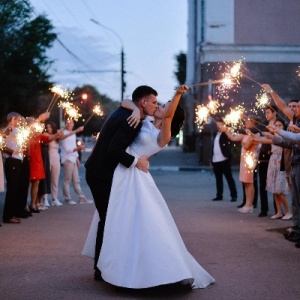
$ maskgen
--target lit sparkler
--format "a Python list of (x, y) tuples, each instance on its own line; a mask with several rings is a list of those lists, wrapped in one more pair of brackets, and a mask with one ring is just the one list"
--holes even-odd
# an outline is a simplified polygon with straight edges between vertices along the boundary
[(270, 99), (268, 95), (265, 91), (261, 91), (260, 93), (256, 95), (256, 102), (255, 106), (259, 109), (264, 109), (265, 107), (270, 105)]
[(198, 105), (195, 110), (196, 118), (195, 122), (197, 125), (200, 131), (202, 131), (204, 122), (205, 123), (207, 123), (209, 115), (209, 109), (204, 105)]
[(241, 78), (242, 74), (241, 70), (242, 66), (242, 61), (240, 60), (235, 62), (234, 62), (233, 66), (230, 68), (230, 72), (229, 73), (231, 77), (237, 80), (240, 78)]
[(30, 126), (31, 130), (32, 130), (33, 134), (38, 134), (42, 133), (45, 129), (45, 124), (43, 123), (41, 123), (37, 121), (33, 122)]
[(219, 106), (220, 108), (220, 104), (218, 100), (214, 100), (212, 99), (208, 102), (207, 107), (208, 109), (211, 114), (216, 114), (218, 111)]
[(56, 102), (59, 98), (64, 98), (62, 99), (68, 100), (72, 98), (73, 93), (67, 90), (68, 89), (63, 89), (60, 85), (56, 85), (51, 88), (50, 89), (51, 92), (54, 93), (53, 97), (46, 111), (51, 111), (51, 110), (54, 106)]
[(4, 149), (5, 145), (5, 140), (3, 136), (1, 134), (0, 137), (0, 151)]
[(255, 153), (247, 151), (244, 155), (244, 159), (246, 170), (247, 168), (246, 172), (251, 173), (253, 172), (257, 164), (257, 155)]
[(226, 114), (224, 118), (224, 122), (227, 126), (231, 126), (233, 129), (237, 129), (241, 123), (243, 114), (245, 113), (245, 108), (241, 105), (239, 105), (235, 108), (230, 108), (230, 113)]
[(16, 142), (20, 149), (25, 150), (27, 147), (27, 145), (31, 135), (31, 131), (29, 126), (25, 125), (24, 123), (20, 123), (17, 128), (16, 137)]
[(60, 101), (59, 105), (57, 105), (63, 109), (64, 109), (65, 115), (66, 115), (68, 119), (72, 119), (76, 121), (82, 116), (79, 112), (79, 108), (70, 102), (68, 101)]
[(100, 104), (96, 104), (93, 109), (92, 111), (93, 111), (92, 113), (86, 121), (85, 120), (84, 126), (89, 122), (94, 115), (103, 116), (104, 114), (103, 110), (101, 108)]

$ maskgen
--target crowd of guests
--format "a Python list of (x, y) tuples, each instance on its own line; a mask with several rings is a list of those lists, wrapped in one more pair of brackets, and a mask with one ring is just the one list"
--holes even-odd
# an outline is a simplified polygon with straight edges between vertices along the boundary
[[(20, 224), (21, 220), (30, 217), (34, 214), (47, 209), (52, 205), (57, 206), (63, 205), (58, 198), (59, 188), (59, 179), (61, 167), (63, 165), (64, 173), (63, 185), (62, 190), (65, 203), (70, 205), (77, 204), (70, 196), (70, 185), (72, 184), (81, 204), (88, 204), (94, 202), (87, 199), (81, 189), (78, 171), (80, 164), (78, 152), (84, 149), (83, 145), (77, 146), (76, 139), (76, 134), (83, 131), (85, 127), (82, 126), (74, 130), (74, 120), (70, 119), (65, 120), (66, 128), (58, 130), (56, 124), (49, 119), (51, 113), (47, 112), (42, 114), (36, 119), (29, 117), (25, 118), (16, 112), (12, 112), (7, 115), (7, 127), (1, 132), (2, 140), (0, 159), (0, 192), (6, 192), (3, 213), (3, 223), (12, 224)], [(20, 127), (34, 128), (34, 124), (43, 124), (46, 129), (42, 132), (32, 130), (30, 136), (26, 141), (25, 145), (19, 142)], [(48, 194), (51, 198), (49, 202), (48, 198)], [(4, 183), (6, 179), (6, 187)]]
[[(231, 170), (231, 142), (241, 142), (241, 147), (239, 179), (243, 186), (243, 201), (238, 207), (239, 213), (252, 213), (257, 206), (257, 199), (259, 194), (261, 202), (261, 210), (258, 217), (267, 217), (269, 211), (268, 192), (272, 193), (275, 213), (269, 218), (273, 219), (292, 220), (293, 224), (284, 235), (289, 241), (296, 242), (296, 247), (300, 248), (300, 142), (300, 100), (290, 100), (288, 104), (267, 84), (262, 84), (263, 89), (271, 95), (275, 105), (266, 105), (265, 112), (266, 122), (262, 123), (260, 116), (252, 114), (245, 117), (245, 128), (236, 133), (224, 124), (222, 118), (218, 119), (216, 123), (218, 131), (214, 140), (212, 160), (212, 165), (216, 180), (217, 193), (213, 201), (219, 201), (223, 199), (223, 174), (227, 180), (230, 191), (232, 202), (238, 201), (236, 187)], [(288, 199), (288, 194), (291, 199), (291, 208)]]

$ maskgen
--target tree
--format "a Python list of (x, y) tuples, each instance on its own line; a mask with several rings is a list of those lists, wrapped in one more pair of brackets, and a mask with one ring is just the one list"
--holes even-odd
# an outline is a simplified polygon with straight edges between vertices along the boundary
[(179, 54), (175, 56), (177, 63), (177, 70), (178, 71), (174, 72), (176, 78), (180, 85), (182, 85), (185, 83), (186, 79), (186, 54), (182, 52), (179, 53)]
[(28, 0), (0, 0), (0, 86), (1, 96), (0, 100), (1, 110), (1, 119), (4, 120), (8, 112), (12, 111), (16, 111), (26, 116), (37, 114), (39, 110), (38, 99), (39, 92), (48, 90), (50, 86), (49, 77), (47, 73), (52, 62), (46, 57), (46, 50), (51, 47), (56, 37), (51, 23), (44, 15), (33, 16), (33, 9)]

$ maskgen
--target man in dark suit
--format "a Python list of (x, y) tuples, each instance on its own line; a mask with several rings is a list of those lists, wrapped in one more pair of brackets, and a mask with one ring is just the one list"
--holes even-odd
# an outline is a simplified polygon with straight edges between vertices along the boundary
[[(129, 125), (127, 119), (132, 114), (131, 110), (120, 107), (107, 119), (101, 130), (99, 137), (93, 150), (85, 165), (86, 169), (86, 180), (91, 190), (100, 219), (98, 227), (95, 250), (95, 257), (94, 266), (95, 272), (94, 276), (95, 280), (101, 280), (101, 273), (97, 266), (97, 264), (103, 240), (103, 234), (112, 181), (115, 168), (120, 163), (126, 167), (134, 166), (146, 172), (148, 171), (149, 163), (146, 157), (137, 158), (127, 153), (126, 149), (133, 141), (142, 127), (141, 121), (136, 128)], [(157, 98), (157, 92), (152, 88), (148, 86), (140, 86), (133, 91), (132, 100), (140, 110), (141, 119), (148, 115), (153, 115), (158, 107)]]
[(237, 192), (235, 182), (232, 175), (231, 165), (232, 149), (232, 145), (226, 134), (221, 130), (225, 127), (222, 119), (218, 119), (217, 123), (217, 127), (218, 131), (214, 139), (213, 147), (212, 164), (213, 170), (216, 180), (216, 185), (217, 191), (216, 198), (213, 199), (213, 201), (219, 201), (223, 200), (223, 174), (227, 181), (230, 191), (231, 197), (231, 201), (233, 202), (237, 201)]

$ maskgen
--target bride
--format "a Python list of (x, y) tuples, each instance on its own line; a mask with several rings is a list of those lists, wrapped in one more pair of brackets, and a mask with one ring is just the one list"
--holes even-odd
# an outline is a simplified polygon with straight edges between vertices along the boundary
[[(146, 288), (186, 281), (190, 282), (191, 288), (204, 288), (215, 281), (197, 262), (187, 250), (165, 201), (157, 187), (152, 177), (148, 172), (144, 172), (135, 167), (127, 168), (119, 164), (115, 170), (113, 180), (107, 213), (102, 247), (97, 267), (99, 268), (105, 281), (116, 286), (137, 289)], [(158, 152), (178, 133), (184, 118), (184, 112), (178, 105), (181, 95), (188, 90), (188, 86), (182, 86), (177, 89), (172, 100), (156, 110), (153, 123), (147, 117), (143, 122), (141, 130), (134, 142), (128, 147), (127, 152), (135, 156), (145, 156), (149, 157)], [(96, 210), (83, 251), (84, 255), (94, 258), (96, 234), (99, 220), (99, 216)], [(131, 100), (124, 100), (121, 105), (134, 111), (128, 122), (134, 127), (139, 120), (139, 111)]]

